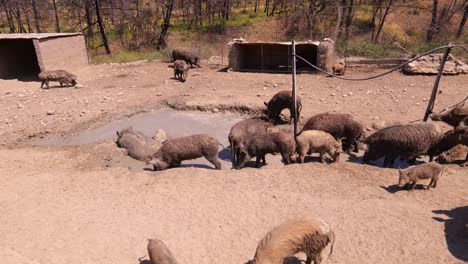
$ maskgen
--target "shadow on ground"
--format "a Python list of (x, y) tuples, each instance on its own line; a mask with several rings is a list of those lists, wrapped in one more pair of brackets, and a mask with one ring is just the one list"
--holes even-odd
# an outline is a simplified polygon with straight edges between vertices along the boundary
[[(464, 206), (462, 207), (458, 207), (451, 210), (432, 210), (433, 213), (443, 217), (433, 217), (434, 220), (445, 223), (445, 235), (448, 249), (451, 254), (456, 258), (464, 262), (468, 262), (468, 206)], [(449, 217), (448, 219), (444, 218)]]

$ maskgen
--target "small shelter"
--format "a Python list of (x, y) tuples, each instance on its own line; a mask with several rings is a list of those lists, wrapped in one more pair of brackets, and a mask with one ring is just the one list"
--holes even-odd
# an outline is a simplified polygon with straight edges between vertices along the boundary
[(26, 78), (35, 76), (43, 70), (70, 69), (88, 64), (88, 56), (83, 33), (27, 33), (25, 34), (0, 34), (0, 78)]
[[(230, 49), (229, 54), (229, 68), (235, 71), (256, 72), (291, 72), (292, 68), (291, 60), (292, 48), (292, 42), (249, 42), (241, 38), (229, 42)], [(296, 54), (302, 57), (314, 65), (329, 72), (335, 61), (335, 49), (333, 40), (327, 38), (322, 41), (305, 41), (295, 42), (296, 46)], [(296, 67), (298, 72), (311, 72), (316, 70), (298, 58)]]

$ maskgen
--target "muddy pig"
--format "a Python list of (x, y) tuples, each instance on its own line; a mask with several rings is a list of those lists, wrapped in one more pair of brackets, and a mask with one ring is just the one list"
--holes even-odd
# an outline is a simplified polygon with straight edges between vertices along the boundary
[(264, 102), (267, 108), (266, 111), (266, 115), (271, 119), (276, 121), (278, 120), (283, 109), (289, 109), (290, 113), (290, 119), (289, 123), (291, 123), (294, 117), (294, 114), (297, 113), (297, 118), (299, 119), (302, 107), (301, 100), (297, 95), (296, 111), (294, 111), (294, 99), (291, 91), (280, 91), (273, 96), (268, 103)]
[(206, 134), (198, 134), (189, 136), (171, 139), (166, 141), (157, 152), (153, 155), (148, 163), (149, 164), (153, 165), (155, 171), (169, 169), (167, 168), (179, 167), (182, 161), (187, 160), (195, 159), (200, 157), (204, 157), (214, 165), (216, 169), (221, 170), (221, 164), (218, 158), (218, 145), (222, 145), (215, 139)]
[(336, 64), (332, 66), (332, 71), (334, 75), (343, 75), (345, 74), (346, 66), (344, 61), (341, 61)]
[(182, 60), (176, 60), (174, 63), (174, 78), (179, 80), (183, 82), (185, 82), (187, 78), (188, 74), (189, 68), (186, 62)]
[(243, 148), (247, 141), (258, 135), (263, 135), (267, 134), (268, 129), (272, 124), (262, 119), (262, 118), (255, 117), (240, 121), (231, 127), (230, 132), (228, 138), (230, 145), (231, 149), (232, 159), (233, 166), (237, 166), (240, 156), (240, 149)]
[(299, 156), (297, 160), (298, 163), (303, 163), (306, 154), (310, 155), (315, 152), (320, 152), (320, 162), (323, 163), (325, 162), (325, 154), (327, 154), (332, 158), (334, 162), (338, 161), (340, 154), (342, 151), (341, 143), (336, 140), (328, 133), (323, 131), (315, 130), (308, 130), (303, 132), (296, 138), (297, 144), (297, 152)]
[(248, 162), (252, 157), (256, 157), (256, 167), (259, 168), (260, 167), (260, 163), (262, 160), (264, 166), (266, 164), (265, 155), (269, 153), (274, 155), (280, 153), (282, 157), (285, 164), (290, 164), (292, 155), (294, 154), (295, 144), (293, 137), (288, 134), (284, 132), (278, 131), (280, 132), (269, 133), (265, 135), (260, 135), (253, 138), (249, 141), (241, 151), (240, 156), (239, 162), (236, 169), (240, 169), (244, 167), (246, 162)]
[(199, 56), (194, 53), (193, 51), (183, 48), (177, 48), (172, 51), (172, 57), (173, 61), (179, 60), (183, 60), (193, 68), (193, 65), (200, 67), (200, 60)]
[(443, 171), (443, 166), (434, 162), (426, 163), (409, 167), (405, 170), (399, 169), (399, 181), (398, 185), (403, 188), (407, 184), (411, 184), (411, 191), (415, 188), (417, 181), (423, 179), (431, 179), (430, 183), (428, 184), (427, 189), (431, 187), (436, 188), (437, 182)]
[(146, 136), (142, 133), (134, 130), (130, 127), (117, 132), (117, 138), (116, 143), (119, 148), (123, 148), (127, 149), (128, 155), (133, 158), (142, 161), (148, 161), (151, 156), (156, 153), (159, 148), (162, 144), (155, 140)]
[(172, 253), (162, 241), (157, 239), (149, 239), (148, 242), (147, 249), (151, 264), (178, 264), (178, 263)]
[(461, 120), (468, 116), (468, 103), (465, 101), (458, 104), (454, 107), (446, 110), (440, 113), (432, 114), (430, 116), (433, 121), (442, 121), (454, 127), (455, 127), (459, 124)]
[(445, 164), (449, 163), (453, 163), (457, 161), (465, 160), (468, 155), (468, 147), (462, 144), (459, 144), (444, 152), (437, 157), (436, 161), (439, 163)]
[(38, 76), (41, 81), (41, 88), (43, 88), (43, 85), (46, 84), (46, 87), (49, 88), (49, 82), (52, 81), (57, 81), (60, 83), (60, 87), (63, 87), (63, 84), (66, 84), (68, 88), (69, 86), (70, 85), (75, 86), (77, 77), (74, 75), (70, 73), (63, 70), (56, 70), (52, 71), (45, 71), (41, 72)]

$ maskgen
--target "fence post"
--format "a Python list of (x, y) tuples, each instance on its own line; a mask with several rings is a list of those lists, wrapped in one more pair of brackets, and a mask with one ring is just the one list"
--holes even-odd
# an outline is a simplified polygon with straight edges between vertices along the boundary
[(445, 63), (447, 59), (452, 47), (452, 43), (449, 43), (446, 49), (441, 62), (440, 65), (437, 76), (435, 81), (430, 99), (424, 116), (423, 121), (426, 122), (429, 116), (432, 112), (434, 106), (437, 93), (440, 80), (444, 69)]
[(297, 134), (297, 118), (298, 120), (297, 111), (297, 104), (296, 85), (296, 56), (295, 41), (292, 41), (292, 88), (293, 104), (294, 113), (292, 114), (294, 119), (294, 138), (296, 138)]

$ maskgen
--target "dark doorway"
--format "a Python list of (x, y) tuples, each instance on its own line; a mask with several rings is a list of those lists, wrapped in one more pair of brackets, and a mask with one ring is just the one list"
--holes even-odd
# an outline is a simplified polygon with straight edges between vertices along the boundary
[(5, 79), (32, 80), (37, 80), (40, 69), (36, 53), (32, 39), (2, 39), (0, 42), (0, 78)]
[[(239, 71), (266, 72), (283, 72), (287, 73), (291, 72), (292, 68), (291, 62), (292, 46), (290, 45), (270, 43), (250, 43), (237, 46), (238, 50), (238, 61), (240, 66)], [(314, 65), (317, 63), (317, 54), (318, 50), (316, 45), (310, 44), (298, 44), (296, 47), (296, 53)], [(297, 70), (300, 72), (309, 72), (314, 71), (314, 68), (299, 59), (297, 61)]]

